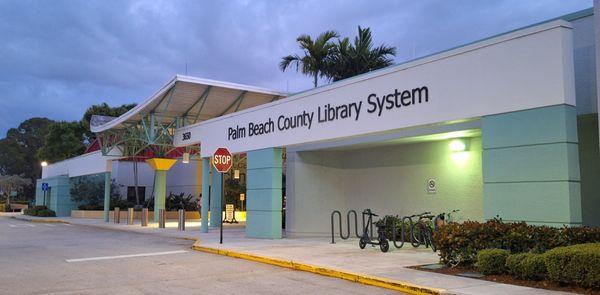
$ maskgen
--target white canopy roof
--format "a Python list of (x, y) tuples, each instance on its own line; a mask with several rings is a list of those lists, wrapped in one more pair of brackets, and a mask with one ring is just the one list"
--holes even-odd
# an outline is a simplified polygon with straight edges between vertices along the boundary
[(118, 118), (102, 120), (97, 120), (98, 124), (92, 124), (91, 131), (96, 133), (115, 128), (122, 128), (124, 122), (139, 122), (144, 116), (154, 113), (155, 117), (160, 117), (163, 123), (168, 123), (178, 118), (186, 118), (186, 125), (217, 117), (270, 102), (288, 95), (286, 93), (245, 85), (206, 79), (188, 76), (176, 75), (173, 79), (161, 88), (149, 98)]

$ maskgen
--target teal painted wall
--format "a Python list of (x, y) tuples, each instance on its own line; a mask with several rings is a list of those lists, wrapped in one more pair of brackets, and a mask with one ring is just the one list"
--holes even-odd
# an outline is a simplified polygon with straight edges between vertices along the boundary
[(247, 159), (247, 209), (246, 236), (254, 238), (265, 238), (276, 239), (282, 237), (282, 149), (278, 148), (269, 148), (260, 150), (248, 152)]
[(41, 189), (41, 184), (44, 182), (48, 183), (51, 189), (49, 194), (46, 199), (47, 200), (46, 204), (51, 210), (55, 211), (57, 216), (70, 216), (73, 209), (77, 209), (77, 203), (73, 202), (70, 197), (70, 190), (71, 184), (68, 176), (64, 175), (43, 179), (39, 179), (36, 184), (36, 205), (43, 205), (43, 193)]
[(598, 131), (598, 118), (597, 114), (578, 116), (579, 153), (580, 163), (582, 214), (582, 220), (585, 225), (600, 226), (600, 194), (600, 157)]
[(217, 172), (213, 165), (211, 163), (211, 170), (210, 203), (210, 212), (211, 210), (209, 226), (212, 228), (217, 228), (221, 225), (222, 221), (222, 214), (223, 208), (221, 199), (222, 191), (222, 179), (223, 177), (221, 173)]
[(580, 187), (579, 146), (578, 142), (576, 109), (572, 106), (559, 105), (482, 117), (483, 163), (484, 201), (484, 219), (490, 219), (498, 216), (508, 221), (524, 221), (536, 224), (561, 225), (578, 225), (582, 223), (582, 208)]

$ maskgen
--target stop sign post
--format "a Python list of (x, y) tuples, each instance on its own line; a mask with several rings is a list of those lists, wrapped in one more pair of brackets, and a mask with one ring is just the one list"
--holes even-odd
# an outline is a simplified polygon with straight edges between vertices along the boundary
[[(214, 152), (212, 162), (214, 167), (216, 171), (222, 174), (227, 173), (231, 168), (233, 164), (233, 157), (227, 148), (221, 147)], [(221, 178), (221, 213), (222, 215), (224, 204), (224, 194), (223, 175)], [(220, 229), (220, 244), (224, 243), (223, 242), (223, 220), (221, 220)]]

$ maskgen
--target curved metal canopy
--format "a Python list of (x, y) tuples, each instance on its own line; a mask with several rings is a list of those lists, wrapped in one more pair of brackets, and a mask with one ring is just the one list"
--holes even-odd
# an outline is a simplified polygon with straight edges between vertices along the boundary
[(170, 81), (149, 98), (119, 117), (93, 116), (91, 122), (91, 131), (97, 134), (103, 155), (109, 155), (113, 149), (117, 148), (124, 157), (132, 157), (142, 154), (163, 157), (176, 157), (178, 153), (172, 154), (178, 149), (173, 146), (174, 129), (274, 101), (287, 96), (286, 93), (244, 85), (186, 76), (177, 75)]

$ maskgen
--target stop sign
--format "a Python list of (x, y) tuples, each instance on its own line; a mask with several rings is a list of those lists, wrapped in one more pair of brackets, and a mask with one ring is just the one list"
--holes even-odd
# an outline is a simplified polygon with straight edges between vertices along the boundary
[(228, 150), (227, 148), (218, 148), (215, 152), (213, 156), (213, 165), (217, 171), (221, 173), (225, 173), (229, 171), (231, 168), (233, 164), (233, 158), (231, 154)]

